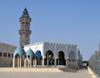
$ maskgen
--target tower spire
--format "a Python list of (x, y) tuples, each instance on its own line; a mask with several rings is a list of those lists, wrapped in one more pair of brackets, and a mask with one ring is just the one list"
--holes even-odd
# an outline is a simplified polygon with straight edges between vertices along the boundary
[(20, 28), (19, 32), (20, 36), (20, 44), (23, 48), (24, 46), (25, 45), (30, 43), (30, 33), (31, 35), (30, 25), (31, 19), (28, 13), (27, 8), (25, 8), (22, 15), (19, 19), (20, 23)]

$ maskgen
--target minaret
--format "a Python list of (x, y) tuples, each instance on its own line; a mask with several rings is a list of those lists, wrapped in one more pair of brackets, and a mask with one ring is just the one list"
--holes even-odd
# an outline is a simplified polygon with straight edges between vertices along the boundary
[(30, 33), (31, 35), (30, 25), (31, 19), (26, 8), (25, 8), (22, 15), (19, 19), (20, 23), (20, 28), (19, 32), (20, 36), (20, 44), (23, 48), (25, 46), (23, 45), (30, 44)]

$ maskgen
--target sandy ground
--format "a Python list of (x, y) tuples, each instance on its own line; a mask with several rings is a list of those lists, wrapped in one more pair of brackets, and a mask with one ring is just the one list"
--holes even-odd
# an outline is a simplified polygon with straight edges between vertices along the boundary
[[(29, 72), (28, 70), (27, 72), (12, 72), (10, 71), (10, 72), (7, 72), (8, 70), (4, 72), (1, 71), (1, 69), (3, 69), (4, 70), (4, 68), (0, 68), (0, 78), (91, 78), (91, 75), (89, 74), (87, 69), (81, 69), (77, 71), (77, 73), (69, 73), (69, 72)], [(5, 68), (6, 69), (6, 68)], [(10, 68), (9, 69), (10, 69)], [(43, 70), (43, 69), (42, 70)]]

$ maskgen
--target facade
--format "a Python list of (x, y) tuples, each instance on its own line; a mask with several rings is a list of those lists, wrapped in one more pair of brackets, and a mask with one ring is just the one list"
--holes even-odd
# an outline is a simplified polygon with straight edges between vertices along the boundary
[(17, 47), (16, 46), (8, 45), (10, 44), (1, 43), (0, 41), (0, 67), (11, 67), (12, 65), (13, 52), (14, 52)]
[[(13, 62), (14, 60), (13, 65), (13, 67), (17, 66), (16, 64), (15, 66), (16, 61), (18, 61), (17, 65), (18, 63), (18, 67), (23, 67), (21, 66), (28, 67), (35, 67), (40, 66), (40, 65), (44, 67), (45, 66), (54, 66), (61, 65), (68, 66), (72, 66), (77, 68), (77, 67), (82, 65), (82, 54), (81, 54), (79, 49), (77, 45), (65, 44), (58, 43), (46, 42), (40, 42), (36, 43), (27, 45), (24, 45), (24, 48), (20, 48), (24, 50), (21, 51), (17, 49), (16, 50), (14, 53), (14, 57)], [(18, 60), (15, 58), (17, 55), (18, 59)]]
[(37, 43), (26, 45), (24, 47), (25, 52), (27, 53), (27, 52), (30, 48), (34, 53), (38, 51), (41, 53), (42, 66), (47, 65), (51, 66), (49, 65), (56, 65), (54, 66), (59, 65), (66, 65), (66, 66), (71, 64), (73, 61), (74, 66), (81, 66), (82, 64), (82, 54), (81, 56), (80, 51), (77, 45), (76, 44), (74, 45), (69, 44), (59, 43), (45, 42), (39, 42)]

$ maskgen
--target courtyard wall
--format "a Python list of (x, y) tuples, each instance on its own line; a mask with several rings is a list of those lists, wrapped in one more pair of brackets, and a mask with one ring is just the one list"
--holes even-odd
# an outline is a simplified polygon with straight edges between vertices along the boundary
[(18, 47), (14, 46), (8, 44), (2, 43), (0, 41), (0, 67), (11, 67), (12, 65), (13, 54), (15, 50), (15, 49)]
[(94, 55), (92, 55), (88, 62), (90, 69), (94, 72), (96, 77), (99, 78), (100, 78), (100, 51), (96, 51)]

